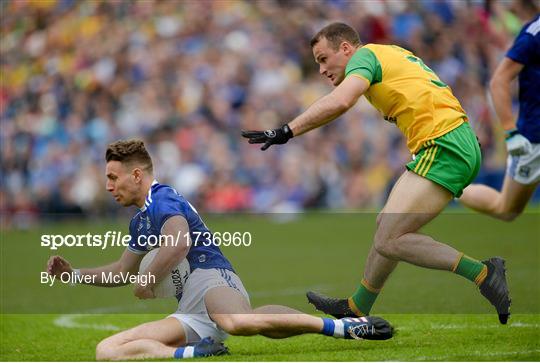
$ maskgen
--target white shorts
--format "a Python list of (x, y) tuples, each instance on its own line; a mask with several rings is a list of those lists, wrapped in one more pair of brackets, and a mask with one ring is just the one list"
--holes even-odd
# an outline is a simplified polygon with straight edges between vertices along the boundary
[(540, 182), (540, 144), (532, 144), (532, 152), (519, 156), (508, 156), (507, 165), (507, 174), (518, 183), (526, 185), (534, 184)]
[[(213, 268), (215, 269), (197, 269), (193, 271), (186, 282), (181, 300), (180, 299), (177, 311), (169, 316), (178, 319), (186, 329), (186, 335), (187, 343), (190, 344), (195, 342), (202, 338), (211, 337), (217, 342), (223, 341), (227, 338), (228, 334), (217, 326), (209, 317), (204, 300), (204, 297), (207, 291), (215, 287), (230, 287), (240, 292), (249, 301), (249, 297), (239, 277), (230, 270)], [(193, 330), (198, 336), (194, 337), (188, 331)]]

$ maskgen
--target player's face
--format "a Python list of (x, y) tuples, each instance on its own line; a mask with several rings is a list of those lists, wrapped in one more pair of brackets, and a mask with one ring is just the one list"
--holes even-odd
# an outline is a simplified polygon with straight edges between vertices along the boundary
[(348, 48), (351, 46), (346, 43), (342, 43), (337, 51), (332, 48), (327, 39), (323, 37), (315, 45), (312, 50), (316, 61), (319, 65), (319, 71), (321, 75), (328, 77), (334, 86), (339, 85), (343, 80), (345, 76), (345, 69), (350, 57), (350, 51)]
[(118, 161), (109, 161), (106, 166), (106, 176), (107, 178), (106, 189), (110, 192), (117, 202), (124, 206), (130, 206), (135, 204), (138, 199), (139, 187), (135, 180), (135, 177), (133, 171), (125, 165)]

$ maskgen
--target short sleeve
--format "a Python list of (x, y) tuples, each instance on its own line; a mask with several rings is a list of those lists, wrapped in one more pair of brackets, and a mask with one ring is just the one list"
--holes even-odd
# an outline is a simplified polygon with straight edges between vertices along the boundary
[(536, 41), (534, 36), (530, 33), (526, 31), (522, 31), (515, 40), (512, 46), (508, 51), (506, 55), (507, 57), (516, 62), (526, 65), (531, 64), (535, 53), (537, 50), (538, 45)]
[(346, 76), (353, 75), (359, 76), (367, 80), (371, 85), (382, 81), (382, 70), (380, 62), (373, 51), (365, 47), (361, 47), (351, 58), (346, 67), (345, 74)]
[(156, 228), (157, 231), (161, 232), (162, 228), (165, 223), (170, 217), (178, 215), (183, 217), (187, 219), (183, 208), (183, 204), (179, 197), (175, 192), (171, 190), (167, 190), (160, 193), (160, 195), (155, 197), (151, 205), (152, 209), (151, 215), (152, 223)]
[(138, 219), (137, 216), (132, 219), (129, 226), (130, 239), (127, 248), (129, 251), (134, 253), (140, 255), (146, 254), (148, 252), (145, 246), (141, 246), (138, 242), (137, 223)]
[(506, 56), (514, 61), (525, 65), (530, 63), (534, 50), (534, 38), (526, 33), (521, 33), (516, 39), (514, 43), (510, 49), (506, 54)]

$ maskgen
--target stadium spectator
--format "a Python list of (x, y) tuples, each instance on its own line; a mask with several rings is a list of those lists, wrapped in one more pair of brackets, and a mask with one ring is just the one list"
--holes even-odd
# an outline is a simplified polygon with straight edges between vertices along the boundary
[[(2, 77), (0, 81), (1, 211), (5, 223), (16, 222), (7, 216), (25, 215), (21, 226), (37, 218), (37, 213), (119, 213), (112, 200), (95, 197), (103, 186), (101, 149), (112, 140), (137, 136), (146, 140), (160, 167), (156, 172), (161, 182), (172, 185), (208, 211), (291, 211), (322, 207), (354, 209), (380, 205), (388, 186), (410, 156), (399, 141), (401, 135), (363, 102), (339, 122), (300, 139), (285, 153), (275, 149), (262, 156), (240, 140), (239, 129), (269, 129), (291, 118), (331, 88), (321, 82), (307, 45), (314, 30), (331, 21), (342, 20), (361, 30), (365, 41), (397, 44), (412, 50), (437, 72), (461, 101), (480, 137), (485, 156), (484, 182), (493, 172), (504, 173), (504, 152), (494, 140), (500, 135), (491, 128), (497, 122), (489, 111), (486, 89), (489, 76), (518, 30), (518, 20), (506, 3), (490, 2), (490, 8), (478, 2), (432, 1), (377, 1), (363, 2), (329, 1), (291, 2), (269, 1), (159, 1), (2, 1), (1, 48)], [(262, 166), (270, 162), (278, 169), (262, 172)]]

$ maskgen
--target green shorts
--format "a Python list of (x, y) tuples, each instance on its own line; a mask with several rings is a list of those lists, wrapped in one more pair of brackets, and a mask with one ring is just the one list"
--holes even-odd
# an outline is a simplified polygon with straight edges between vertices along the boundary
[(463, 124), (451, 131), (438, 138), (425, 142), (412, 161), (406, 165), (407, 169), (440, 185), (447, 189), (456, 197), (461, 196), (463, 189), (473, 181), (479, 170), (481, 163), (481, 154), (479, 144), (475, 134), (468, 122), (464, 122)]

